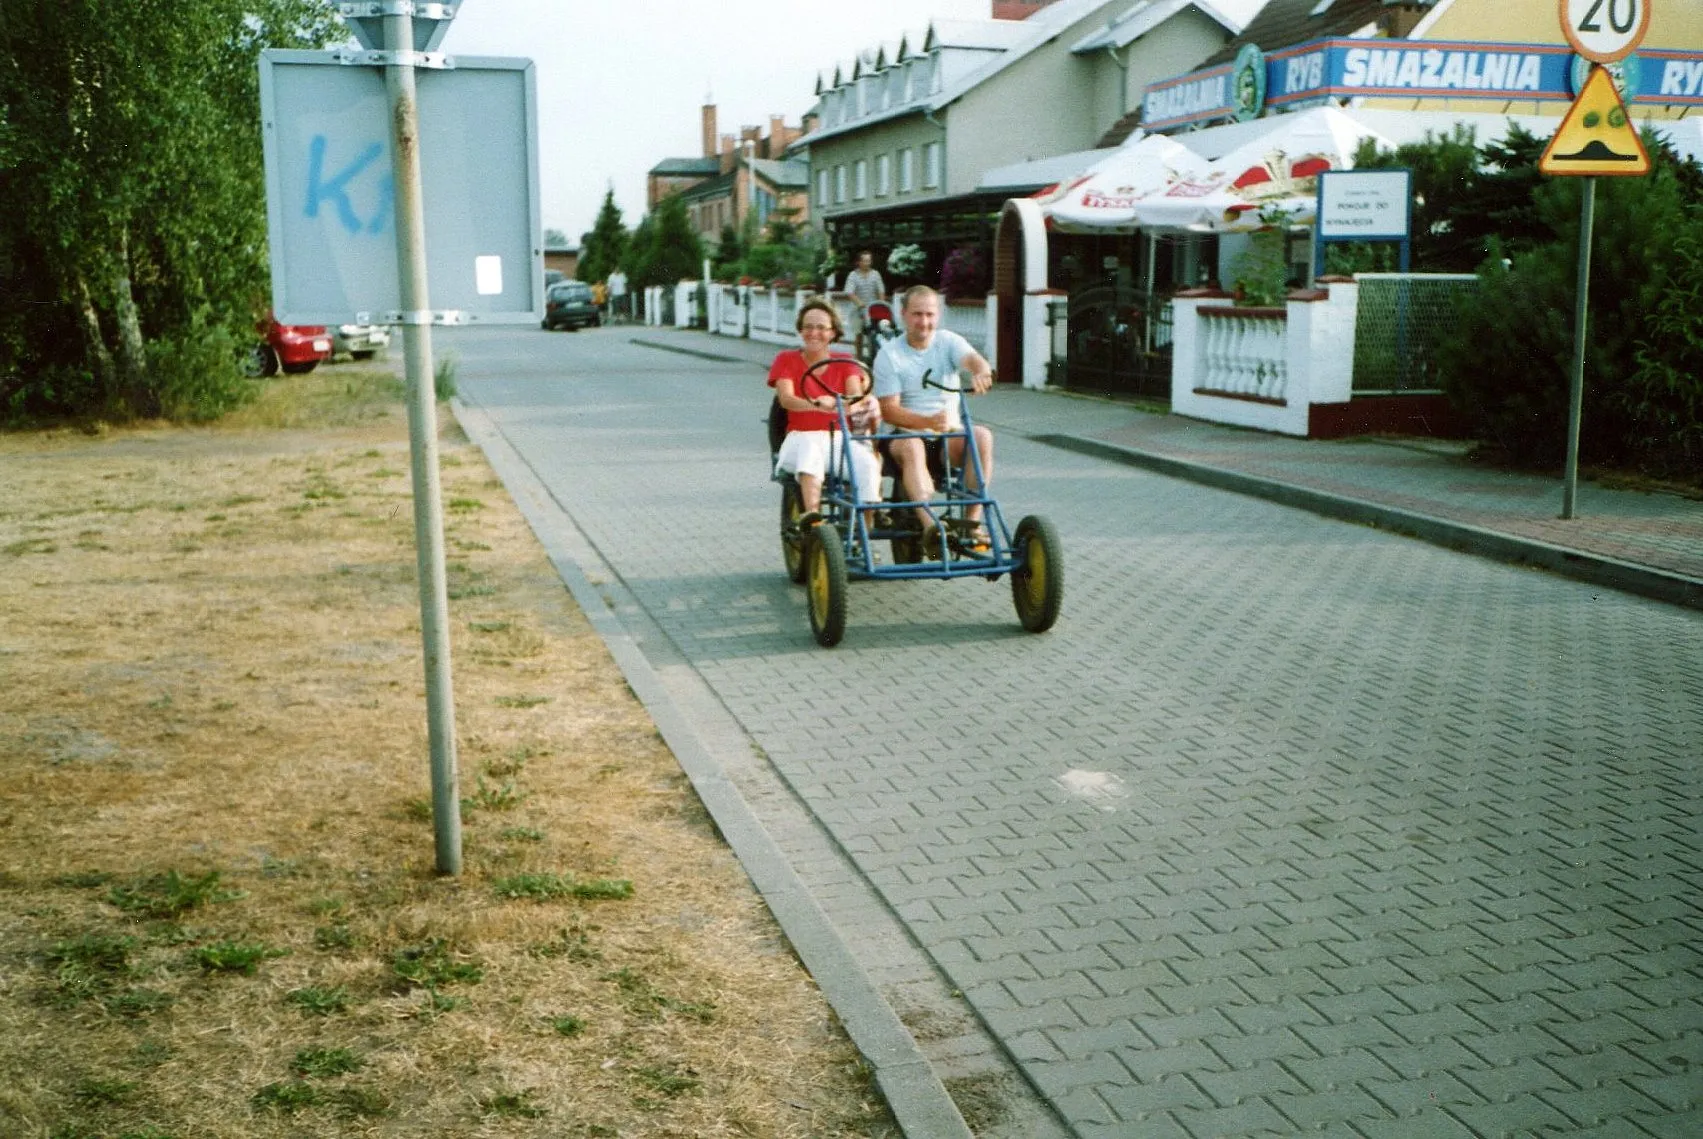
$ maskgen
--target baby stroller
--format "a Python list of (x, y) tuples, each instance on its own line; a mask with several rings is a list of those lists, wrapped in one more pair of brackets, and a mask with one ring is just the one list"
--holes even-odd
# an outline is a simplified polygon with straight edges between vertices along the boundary
[(863, 353), (861, 359), (865, 366), (872, 368), (875, 359), (884, 344), (900, 335), (893, 311), (889, 303), (878, 300), (870, 303), (865, 309), (863, 316)]

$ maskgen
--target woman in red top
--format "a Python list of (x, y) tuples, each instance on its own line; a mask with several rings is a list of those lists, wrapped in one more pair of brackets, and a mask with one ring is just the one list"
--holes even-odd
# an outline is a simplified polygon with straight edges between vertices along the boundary
[[(807, 520), (819, 514), (823, 476), (831, 467), (837, 475), (842, 456), (835, 394), (859, 397), (848, 408), (848, 419), (855, 435), (873, 434), (879, 418), (878, 404), (867, 395), (865, 375), (852, 358), (832, 355), (831, 346), (842, 333), (842, 323), (832, 304), (822, 298), (813, 298), (800, 307), (796, 324), (803, 348), (779, 353), (772, 364), (768, 380), (787, 415), (787, 433), (777, 456), (776, 470), (796, 475)], [(864, 502), (880, 501), (881, 463), (869, 440), (854, 439), (849, 446), (858, 496)], [(801, 383), (807, 369), (829, 359), (844, 360), (818, 369), (807, 383)]]

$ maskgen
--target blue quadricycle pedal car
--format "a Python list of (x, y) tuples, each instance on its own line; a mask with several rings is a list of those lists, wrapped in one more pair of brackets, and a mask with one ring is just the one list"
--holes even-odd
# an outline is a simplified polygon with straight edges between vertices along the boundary
[[(773, 476), (781, 484), (780, 531), (783, 560), (790, 580), (805, 585), (810, 626), (817, 643), (828, 648), (840, 643), (846, 629), (848, 581), (1010, 577), (1014, 607), (1022, 628), (1043, 633), (1056, 624), (1063, 598), (1063, 556), (1056, 530), (1042, 515), (1027, 515), (1009, 529), (998, 502), (984, 491), (966, 393), (953, 386), (931, 384), (953, 394), (959, 403), (959, 428), (944, 432), (897, 432), (880, 436), (854, 433), (847, 418), (848, 399), (821, 382), (820, 373), (830, 363), (854, 363), (868, 376), (868, 368), (843, 356), (809, 367), (797, 385), (800, 395), (832, 395), (836, 399), (838, 426), (832, 445), (833, 460), (823, 481), (819, 519), (806, 520), (797, 479), (783, 472)], [(938, 493), (927, 503), (908, 500), (891, 458), (883, 474), (891, 489), (876, 502), (857, 482), (858, 474), (849, 451), (853, 445), (907, 436), (940, 441), (941, 468), (934, 472)], [(785, 434), (785, 413), (775, 401), (768, 417), (771, 469)], [(946, 459), (951, 438), (963, 438), (963, 462), (955, 465)], [(922, 506), (937, 521), (925, 531), (916, 514)], [(889, 558), (881, 558), (880, 543), (887, 543)], [(980, 521), (972, 521), (971, 509), (979, 507)]]

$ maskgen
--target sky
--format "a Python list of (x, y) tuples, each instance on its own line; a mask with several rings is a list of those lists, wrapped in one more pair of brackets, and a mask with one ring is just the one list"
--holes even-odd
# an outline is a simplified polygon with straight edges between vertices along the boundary
[(990, 0), (861, 0), (802, 3), (766, 0), (464, 0), (439, 50), (452, 54), (527, 57), (535, 62), (539, 108), (541, 207), (544, 228), (562, 230), (576, 243), (592, 226), (605, 192), (611, 185), (627, 226), (634, 226), (644, 212), (645, 171), (663, 158), (701, 155), (701, 108), (708, 94), (718, 108), (718, 133), (737, 133), (743, 124), (767, 127), (772, 114), (794, 125), (814, 103), (817, 77), (864, 49), (896, 42), (907, 30), (923, 31), (931, 19), (987, 18)]

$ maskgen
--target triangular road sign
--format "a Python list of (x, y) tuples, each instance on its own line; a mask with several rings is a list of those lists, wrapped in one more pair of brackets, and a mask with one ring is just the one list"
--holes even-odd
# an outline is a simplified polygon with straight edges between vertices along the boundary
[(1608, 70), (1600, 66), (1593, 66), (1585, 83), (1547, 147), (1539, 163), (1540, 172), (1551, 175), (1632, 176), (1647, 174), (1651, 168), (1651, 160), (1628, 114)]

